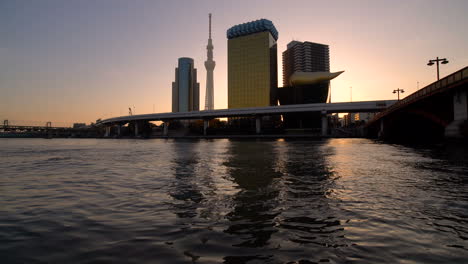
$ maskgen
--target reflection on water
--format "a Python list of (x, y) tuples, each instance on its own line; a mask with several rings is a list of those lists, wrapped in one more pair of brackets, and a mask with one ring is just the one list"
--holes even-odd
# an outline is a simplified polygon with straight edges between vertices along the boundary
[(172, 144), (172, 150), (174, 154), (174, 158), (172, 162), (174, 167), (173, 168), (174, 181), (171, 185), (170, 194), (174, 199), (173, 207), (177, 215), (182, 218), (189, 218), (196, 217), (198, 205), (205, 199), (200, 189), (198, 188), (197, 183), (196, 168), (199, 163), (199, 158), (196, 150), (198, 143), (188, 145), (184, 144)]
[(277, 206), (277, 199), (279, 191), (274, 181), (282, 175), (271, 166), (277, 162), (276, 153), (273, 146), (269, 143), (263, 142), (259, 142), (252, 144), (252, 142), (240, 142), (232, 141), (228, 151), (230, 155), (228, 159), (223, 165), (229, 168), (228, 172), (233, 182), (237, 184), (240, 190), (232, 199), (233, 205), (233, 209), (226, 217), (230, 222), (228, 227), (225, 232), (236, 236), (242, 238), (242, 242), (232, 245), (238, 247), (262, 247), (267, 245), (272, 234), (276, 232), (274, 220), (279, 213), (274, 210)]
[(70, 263), (110, 262), (115, 263), (400, 263), (463, 263), (468, 257), (468, 156), (465, 148), (429, 147), (414, 147), (384, 144), (364, 139), (335, 139), (323, 141), (273, 141), (199, 140), (176, 141), (172, 140), (152, 140), (0, 139), (0, 258), (3, 263), (63, 262)]

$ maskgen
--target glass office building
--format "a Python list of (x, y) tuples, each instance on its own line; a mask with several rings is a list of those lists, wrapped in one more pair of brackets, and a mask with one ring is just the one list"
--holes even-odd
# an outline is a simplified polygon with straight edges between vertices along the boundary
[(227, 32), (228, 44), (228, 108), (260, 107), (265, 106), (276, 105), (277, 77), (277, 46), (278, 32), (271, 21), (264, 19), (254, 21), (242, 24), (231, 27)]
[(178, 112), (199, 111), (199, 83), (197, 83), (197, 70), (194, 66), (194, 60), (190, 58), (183, 57), (178, 59), (178, 66), (175, 70), (175, 82), (172, 83), (172, 112)]

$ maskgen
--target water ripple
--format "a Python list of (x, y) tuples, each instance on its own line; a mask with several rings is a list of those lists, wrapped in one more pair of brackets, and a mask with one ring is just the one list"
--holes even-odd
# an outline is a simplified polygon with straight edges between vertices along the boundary
[[(468, 164), (462, 148), (390, 145), (363, 139), (336, 139), (320, 141), (280, 140), (276, 141), (238, 140), (178, 140), (0, 139), (0, 258), (3, 263), (306, 263), (464, 263), (468, 257)], [(464, 155), (454, 155), (458, 151)]]

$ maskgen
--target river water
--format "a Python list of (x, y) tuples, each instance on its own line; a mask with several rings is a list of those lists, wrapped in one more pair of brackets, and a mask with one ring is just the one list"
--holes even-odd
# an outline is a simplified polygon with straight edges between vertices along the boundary
[(468, 263), (468, 152), (462, 147), (452, 149), (445, 146), (419, 147), (386, 144), (364, 139), (332, 139), (319, 141), (283, 140), (193, 140), (55, 139), (0, 139), (0, 263), (323, 263)]

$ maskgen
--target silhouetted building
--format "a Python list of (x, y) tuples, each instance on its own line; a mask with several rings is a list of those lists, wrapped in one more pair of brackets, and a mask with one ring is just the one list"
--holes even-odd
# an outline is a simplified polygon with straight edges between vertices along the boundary
[(264, 19), (254, 21), (242, 24), (231, 27), (227, 32), (228, 44), (228, 108), (258, 107), (265, 106), (276, 105), (277, 75), (277, 46), (278, 32), (271, 21)]
[(290, 76), (296, 72), (329, 72), (330, 70), (329, 47), (326, 45), (310, 42), (291, 41), (287, 46), (287, 50), (283, 52), (282, 56), (283, 66), (283, 87), (291, 86), (290, 81)]
[[(292, 41), (287, 46), (287, 50), (283, 52), (283, 87), (278, 89), (278, 99), (281, 105), (320, 103), (326, 103), (329, 96), (329, 90), (330, 80), (341, 74), (343, 72), (330, 73), (330, 68), (329, 49), (328, 45), (309, 42)], [(289, 128), (320, 127), (320, 114), (289, 114), (284, 116), (285, 126)]]
[(199, 111), (199, 83), (197, 83), (197, 71), (194, 67), (194, 60), (190, 58), (183, 57), (178, 59), (178, 66), (175, 70), (175, 82), (172, 83), (172, 112), (178, 112)]
[(310, 42), (291, 41), (287, 46), (287, 50), (283, 52), (283, 88), (278, 89), (278, 98), (281, 105), (294, 104), (319, 103), (326, 103), (329, 92), (329, 81), (341, 73), (330, 73), (329, 47), (326, 45)]
[(362, 121), (366, 123), (370, 121), (375, 115), (375, 113), (371, 112), (358, 112), (360, 113), (356, 113), (355, 118), (356, 121)]
[(349, 113), (345, 115), (344, 116), (344, 126), (347, 127), (351, 126), (353, 126), (351, 125), (355, 123), (355, 113)]
[(73, 123), (73, 128), (77, 129), (78, 128), (85, 128), (86, 126), (86, 124), (84, 123)]

